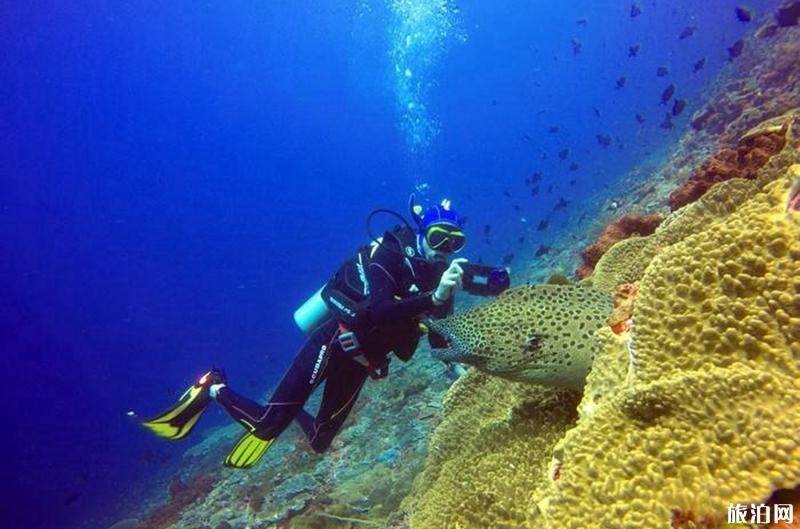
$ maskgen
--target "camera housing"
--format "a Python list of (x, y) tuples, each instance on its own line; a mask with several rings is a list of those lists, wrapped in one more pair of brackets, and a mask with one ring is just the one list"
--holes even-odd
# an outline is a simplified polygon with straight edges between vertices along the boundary
[(505, 268), (465, 263), (461, 265), (464, 272), (462, 280), (463, 284), (463, 289), (470, 294), (481, 296), (497, 296), (510, 287), (510, 278), (509, 271)]

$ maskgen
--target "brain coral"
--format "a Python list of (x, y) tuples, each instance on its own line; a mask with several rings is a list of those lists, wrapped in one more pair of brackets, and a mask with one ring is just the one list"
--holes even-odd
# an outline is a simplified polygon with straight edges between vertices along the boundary
[[(670, 526), (674, 518), (704, 520), (705, 527), (724, 526), (728, 503), (759, 503), (776, 488), (791, 488), (800, 483), (800, 439), (796, 433), (800, 417), (800, 242), (799, 212), (786, 207), (800, 167), (795, 166), (719, 221), (662, 249), (645, 272), (637, 298), (632, 331), (617, 337), (604, 328), (596, 333), (603, 348), (598, 358), (610, 367), (590, 374), (577, 421), (568, 414), (568, 394), (486, 378), (468, 378), (450, 398), (443, 431), (435, 434), (427, 469), (416, 483), (410, 528), (417, 529), (504, 527), (635, 529)], [(547, 473), (551, 454), (556, 456), (559, 471)], [(628, 367), (624, 382), (620, 382), (626, 358)]]
[(445, 418), (431, 440), (425, 468), (414, 483), (414, 492), (400, 508), (411, 511), (410, 527), (430, 529), (532, 527), (539, 514), (538, 502), (549, 479), (551, 453), (555, 444), (575, 421), (579, 394), (550, 388), (511, 382), (472, 369), (455, 383), (445, 402)]
[(723, 182), (715, 186), (697, 201), (669, 215), (656, 230), (654, 234), (644, 237), (634, 237), (622, 240), (613, 246), (600, 258), (591, 277), (591, 284), (603, 292), (612, 293), (618, 284), (631, 282), (641, 279), (651, 260), (659, 250), (682, 240), (690, 235), (706, 229), (709, 224), (717, 222), (723, 219), (757, 191), (758, 187), (755, 182), (738, 178)]
[(659, 215), (626, 215), (621, 218), (608, 224), (597, 241), (584, 249), (581, 253), (583, 262), (577, 271), (577, 276), (582, 279), (589, 276), (600, 259), (611, 247), (620, 241), (636, 235), (643, 236), (651, 234), (663, 220)]
[[(552, 485), (541, 527), (665, 527), (673, 509), (692, 512), (708, 520), (724, 521), (727, 504), (758, 502), (776, 488), (790, 488), (800, 483), (800, 440), (796, 434), (800, 415), (800, 389), (797, 384), (800, 354), (800, 229), (784, 212), (792, 179), (777, 179), (721, 222), (662, 251), (652, 262), (641, 283), (634, 312), (635, 376), (570, 430), (560, 445), (564, 449), (561, 479)], [(624, 354), (617, 341), (603, 341), (618, 356)]]

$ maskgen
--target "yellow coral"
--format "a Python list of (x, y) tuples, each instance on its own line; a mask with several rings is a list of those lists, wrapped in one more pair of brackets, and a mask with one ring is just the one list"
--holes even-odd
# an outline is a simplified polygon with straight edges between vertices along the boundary
[(401, 508), (413, 510), (409, 526), (417, 528), (496, 528), (530, 527), (539, 516), (538, 501), (549, 478), (550, 454), (554, 445), (575, 421), (578, 394), (513, 382), (490, 376), (476, 370), (471, 370), (454, 385), (447, 398), (445, 418), (432, 437), (425, 468), (414, 484), (415, 495), (409, 497)]
[(613, 293), (616, 286), (622, 283), (630, 283), (640, 280), (650, 261), (657, 251), (658, 243), (654, 235), (642, 237), (633, 237), (621, 240), (609, 249), (599, 260), (591, 277), (592, 286), (606, 293)]
[[(563, 449), (562, 479), (553, 489), (541, 527), (666, 527), (673, 507), (723, 520), (728, 503), (760, 502), (775, 488), (800, 484), (800, 470), (795, 463), (800, 454), (796, 425), (800, 420), (800, 390), (796, 384), (800, 349), (800, 228), (791, 224), (780, 211), (790, 183), (789, 177), (773, 182), (721, 222), (664, 250), (653, 260), (642, 281), (635, 309), (636, 378), (580, 420), (560, 444)], [(604, 344), (619, 356), (619, 345), (605, 339)], [(587, 382), (587, 393), (592, 392), (592, 377)]]
[[(796, 431), (800, 416), (800, 248), (800, 226), (789, 218), (784, 208), (792, 181), (791, 174), (772, 182), (718, 222), (661, 250), (644, 273), (634, 312), (635, 323), (631, 332), (618, 338), (602, 329), (597, 334), (604, 349), (598, 358), (610, 365), (589, 375), (579, 420), (569, 409), (566, 394), (472, 374), (455, 390), (464, 400), (448, 398), (448, 415), (430, 443), (433, 453), (444, 439), (447, 449), (430, 459), (416, 485), (410, 526), (415, 529), (507, 527), (644, 529), (669, 526), (673, 508), (723, 524), (728, 503), (759, 503), (775, 488), (790, 488), (800, 483), (800, 443)], [(547, 479), (553, 449), (560, 466), (559, 480)], [(626, 356), (634, 373), (620, 383)]]

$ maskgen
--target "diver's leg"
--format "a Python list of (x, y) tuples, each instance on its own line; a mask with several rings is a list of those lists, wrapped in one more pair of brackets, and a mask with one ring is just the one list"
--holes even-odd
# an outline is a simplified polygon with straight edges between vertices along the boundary
[(326, 376), (331, 340), (336, 330), (335, 322), (320, 326), (303, 345), (267, 403), (263, 406), (238, 394), (226, 386), (216, 390), (216, 399), (234, 419), (261, 439), (275, 439), (290, 423), (313, 391)]
[(340, 429), (356, 401), (368, 374), (367, 370), (360, 364), (347, 357), (341, 351), (336, 343), (336, 349), (333, 354), (327, 370), (327, 377), (322, 399), (316, 418), (312, 418), (305, 410), (300, 410), (296, 418), (306, 434), (312, 448), (317, 452), (325, 452)]

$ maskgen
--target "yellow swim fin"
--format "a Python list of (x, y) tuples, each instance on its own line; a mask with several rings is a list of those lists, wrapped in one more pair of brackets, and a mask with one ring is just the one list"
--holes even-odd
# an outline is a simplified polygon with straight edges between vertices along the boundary
[(275, 438), (269, 439), (260, 439), (250, 432), (241, 437), (226, 458), (224, 464), (228, 467), (240, 469), (249, 469), (257, 463), (275, 440)]
[(188, 388), (174, 406), (158, 416), (141, 422), (142, 426), (150, 430), (157, 436), (172, 440), (179, 440), (189, 434), (198, 421), (210, 402), (209, 391), (207, 385), (198, 383)]

